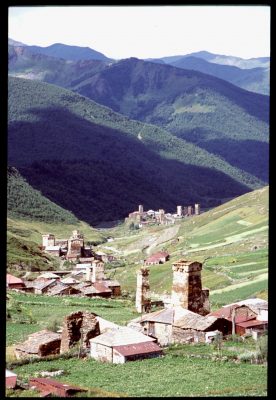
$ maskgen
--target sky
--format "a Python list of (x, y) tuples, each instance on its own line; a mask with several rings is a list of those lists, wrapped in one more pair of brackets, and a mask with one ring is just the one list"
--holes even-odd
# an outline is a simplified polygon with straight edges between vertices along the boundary
[(158, 6), (57, 6), (9, 7), (9, 38), (31, 45), (48, 46), (54, 43), (61, 43), (70, 45), (87, 46), (106, 55), (111, 58), (118, 59), (131, 57), (144, 58), (155, 58), (176, 55), (183, 55), (198, 51), (205, 50), (217, 54), (231, 55), (243, 58), (263, 57), (270, 56), (270, 6), (264, 6), (163, 6)]

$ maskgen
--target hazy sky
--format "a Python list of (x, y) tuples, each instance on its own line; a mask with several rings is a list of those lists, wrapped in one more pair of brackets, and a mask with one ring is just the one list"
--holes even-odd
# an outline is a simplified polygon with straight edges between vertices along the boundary
[(131, 57), (146, 58), (185, 54), (196, 51), (205, 50), (213, 53), (237, 56), (244, 58), (270, 56), (270, 6), (241, 6), (107, 6), (85, 6), (81, 7), (69, 6), (59, 6), (9, 7), (9, 37), (29, 45), (47, 46), (56, 43), (60, 43), (90, 47), (105, 54), (106, 56), (117, 59)]

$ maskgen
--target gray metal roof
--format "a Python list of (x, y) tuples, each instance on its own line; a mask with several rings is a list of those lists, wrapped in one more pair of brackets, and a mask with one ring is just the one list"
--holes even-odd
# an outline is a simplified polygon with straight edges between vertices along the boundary
[(102, 344), (109, 347), (125, 345), (139, 343), (154, 341), (155, 339), (145, 335), (130, 328), (124, 327), (117, 328), (111, 329), (104, 333), (94, 338), (90, 339), (90, 343), (95, 343)]

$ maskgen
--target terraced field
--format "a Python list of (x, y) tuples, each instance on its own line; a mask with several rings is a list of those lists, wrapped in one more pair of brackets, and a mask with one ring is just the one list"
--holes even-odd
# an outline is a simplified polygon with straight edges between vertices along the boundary
[[(255, 296), (267, 298), (268, 267), (268, 186), (232, 200), (214, 209), (178, 222), (172, 227), (153, 226), (132, 232), (127, 236), (123, 226), (107, 231), (115, 238), (111, 246), (120, 251), (126, 265), (122, 268), (114, 270), (117, 279), (121, 281), (123, 288), (131, 293), (135, 293), (136, 279), (136, 272), (148, 255), (160, 250), (167, 250), (170, 255), (170, 260), (164, 264), (150, 267), (150, 283), (152, 292), (156, 295), (170, 294), (172, 278), (171, 263), (181, 258), (203, 262), (203, 285), (209, 287), (212, 309), (226, 303), (229, 298), (231, 302), (241, 300), (245, 297)], [(124, 234), (127, 239), (121, 239)]]

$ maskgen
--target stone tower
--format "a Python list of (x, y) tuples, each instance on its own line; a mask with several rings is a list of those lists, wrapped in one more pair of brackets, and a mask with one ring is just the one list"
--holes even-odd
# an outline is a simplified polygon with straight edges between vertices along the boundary
[(139, 205), (138, 210), (140, 214), (143, 214), (143, 205)]
[(201, 274), (202, 264), (198, 262), (193, 262), (184, 260), (180, 260), (172, 265), (173, 273), (173, 279), (171, 301), (172, 306), (181, 306), (184, 308), (199, 314), (201, 315), (205, 315), (210, 312), (209, 308), (209, 289), (202, 289)]
[(46, 234), (42, 235), (42, 246), (46, 247), (51, 246), (55, 246), (55, 236), (52, 234)]
[(160, 224), (164, 224), (165, 220), (165, 210), (163, 209), (159, 209), (159, 220)]
[(193, 207), (192, 206), (188, 206), (188, 208), (187, 212), (188, 216), (191, 216), (193, 213)]
[(181, 206), (177, 206), (177, 214), (178, 216), (182, 216), (182, 206), (180, 205)]
[(195, 213), (195, 215), (199, 215), (200, 213), (200, 204), (195, 204), (195, 209), (194, 207)]
[(142, 267), (137, 273), (137, 279), (136, 300), (136, 308), (137, 312), (141, 313), (150, 311), (150, 303), (151, 305), (150, 297), (149, 288), (150, 290), (149, 279), (149, 269), (144, 267)]

